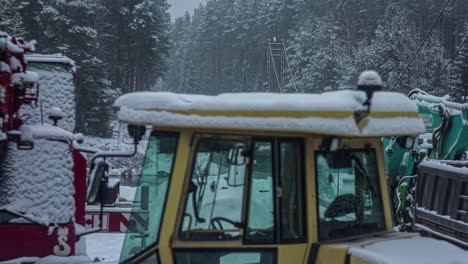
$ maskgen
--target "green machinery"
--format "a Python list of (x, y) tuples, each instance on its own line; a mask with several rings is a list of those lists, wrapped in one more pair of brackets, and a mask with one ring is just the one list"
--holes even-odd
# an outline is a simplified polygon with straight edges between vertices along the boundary
[(452, 102), (449, 96), (439, 97), (430, 95), (423, 91), (417, 89), (410, 92), (408, 96), (415, 101), (418, 106), (420, 115), (424, 122), (426, 129), (426, 133), (422, 135), (411, 137), (399, 137), (383, 138), (385, 149), (385, 156), (388, 176), (395, 200), (396, 218), (398, 223), (403, 226), (408, 225), (412, 217), (411, 213), (410, 206), (414, 198), (413, 194), (418, 165), (426, 158), (443, 161), (467, 160), (468, 148), (468, 103), (463, 104)]

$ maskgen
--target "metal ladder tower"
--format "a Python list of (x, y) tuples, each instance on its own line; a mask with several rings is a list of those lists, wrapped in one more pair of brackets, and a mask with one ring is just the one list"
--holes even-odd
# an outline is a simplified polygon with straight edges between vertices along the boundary
[[(286, 89), (286, 85), (288, 80), (292, 80), (293, 76), (292, 72), (288, 58), (284, 41), (282, 38), (279, 42), (275, 36), (272, 40), (268, 39), (268, 43), (266, 51), (266, 69), (264, 77), (265, 91), (285, 93)], [(296, 93), (300, 92), (294, 84), (294, 89)]]

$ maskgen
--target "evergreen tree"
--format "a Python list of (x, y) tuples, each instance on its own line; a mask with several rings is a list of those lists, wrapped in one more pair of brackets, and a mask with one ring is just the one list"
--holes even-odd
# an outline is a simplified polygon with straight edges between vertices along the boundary
[(311, 19), (304, 24), (294, 35), (293, 43), (291, 47), (291, 64), (296, 74), (291, 84), (297, 86), (300, 90), (308, 92), (316, 92), (334, 90), (339, 89), (344, 70), (345, 70), (343, 57), (345, 53), (342, 42), (337, 38), (337, 28), (331, 19), (324, 17), (319, 20), (315, 19)]
[[(417, 42), (415, 29), (408, 21), (408, 10), (396, 2), (393, 2), (387, 5), (384, 16), (379, 21), (378, 27), (375, 32), (375, 36), (370, 46), (362, 48), (357, 56), (359, 65), (363, 65), (368, 69), (373, 69), (379, 72), (382, 76), (383, 81), (392, 86), (396, 83), (413, 54), (417, 49)], [(408, 91), (412, 89), (411, 84), (400, 82), (397, 87), (398, 91)]]
[(21, 1), (19, 4), (15, 1), (9, 0), (0, 0), (0, 30), (9, 34), (16, 37), (21, 37), (25, 35), (25, 31), (22, 19), (19, 12), (23, 7), (24, 4)]
[(42, 46), (41, 51), (47, 53), (59, 52), (69, 57), (77, 62), (78, 73), (76, 78), (77, 90), (77, 129), (85, 133), (100, 136), (104, 136), (108, 135), (110, 131), (108, 127), (111, 110), (110, 106), (112, 102), (108, 98), (110, 86), (110, 82), (105, 64), (99, 57), (100, 48), (98, 38), (98, 33), (95, 27), (96, 25), (97, 11), (100, 9), (99, 2), (91, 0), (75, 0), (73, 1), (50, 1), (42, 10), (40, 14), (40, 20), (44, 28), (44, 37), (47, 45)]
[(468, 40), (464, 41), (468, 36), (468, 22), (465, 25), (465, 30), (462, 35), (463, 39), (460, 41), (462, 41), (457, 48), (459, 51), (453, 62), (448, 69), (446, 74), (448, 90), (447, 92), (455, 101), (460, 102), (466, 102), (468, 94)]
[(124, 92), (140, 90), (149, 90), (164, 73), (166, 69), (166, 58), (169, 45), (168, 38), (169, 16), (167, 12), (168, 5), (166, 0), (138, 0), (133, 1), (119, 0), (72, 0), (68, 1), (56, 0), (44, 0), (40, 1), (24, 0), (17, 7), (26, 31), (26, 38), (39, 40), (39, 53), (61, 53), (76, 61), (77, 67), (77, 129), (82, 132), (99, 136), (109, 135), (108, 123), (112, 115), (111, 105), (118, 95)]

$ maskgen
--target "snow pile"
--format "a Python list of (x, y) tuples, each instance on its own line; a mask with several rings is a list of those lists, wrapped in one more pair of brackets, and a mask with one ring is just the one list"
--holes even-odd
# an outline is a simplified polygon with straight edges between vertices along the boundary
[(463, 250), (447, 242), (425, 237), (414, 237), (412, 238), (397, 239), (370, 244), (362, 247), (354, 247), (349, 250), (349, 254), (353, 255), (367, 261), (380, 264), (412, 264), (416, 263), (433, 264), (466, 264), (468, 259), (468, 251)]
[(4, 262), (0, 262), (0, 264), (21, 264), (25, 263), (44, 264), (61, 264), (65, 263), (70, 264), (79, 264), (92, 263), (90, 258), (86, 256), (75, 256), (63, 257), (51, 255), (43, 258), (33, 257), (24, 257), (16, 259), (10, 260)]
[(4, 62), (2, 60), (0, 63), (0, 71), (2, 72), (6, 72), (10, 73), (11, 71), (10, 66)]
[[(425, 159), (419, 164), (422, 166), (431, 167), (429, 168), (437, 169), (445, 171), (449, 171), (457, 173), (463, 173), (467, 175), (468, 175), (468, 168), (466, 167), (460, 167), (452, 166), (442, 161), (431, 160), (429, 159)], [(446, 161), (449, 162), (455, 162), (453, 161)]]
[(354, 118), (350, 117), (345, 119), (309, 118), (270, 118), (236, 117), (225, 117), (221, 116), (215, 117), (206, 117), (194, 115), (175, 114), (163, 111), (142, 111), (123, 108), (119, 113), (119, 119), (125, 122), (133, 122), (148, 125), (152, 124), (172, 126), (189, 127), (193, 127), (230, 128), (254, 129), (281, 130), (312, 132), (324, 132), (322, 133), (334, 132), (338, 134), (358, 134), (359, 131), (355, 124)]
[[(45, 225), (56, 223), (67, 223), (73, 218), (75, 209), (74, 198), (73, 174), (72, 170), (73, 166), (73, 161), (68, 144), (56, 141), (39, 140), (35, 139), (34, 149), (25, 151), (16, 149), (16, 144), (10, 144), (10, 149), (3, 167), (4, 172), (0, 189), (0, 208), (11, 210), (25, 215)], [(28, 221), (22, 218), (18, 218), (12, 221), (22, 223)]]
[(86, 242), (87, 254), (91, 259), (100, 261), (97, 263), (113, 263), (117, 264), (119, 260), (120, 254), (125, 236), (125, 234), (113, 233), (96, 233), (85, 236)]
[(289, 94), (255, 93), (223, 94), (216, 96), (176, 94), (165, 92), (143, 92), (127, 94), (119, 98), (113, 106), (120, 108), (118, 116), (121, 121), (151, 125), (174, 126), (186, 127), (191, 126), (225, 128), (236, 128), (247, 129), (251, 128), (295, 131), (353, 135), (410, 134), (418, 134), (424, 132), (424, 125), (418, 114), (417, 105), (401, 93), (377, 92), (373, 96), (370, 116), (364, 129), (360, 131), (354, 118), (354, 113), (363, 109), (366, 96), (364, 92), (349, 90), (319, 94)]
[(39, 139), (60, 140), (70, 142), (74, 139), (74, 134), (61, 128), (57, 126), (54, 126), (47, 124), (43, 125), (38, 125), (30, 126), (32, 131), (33, 138), (35, 139)]
[(16, 71), (21, 72), (23, 71), (23, 67), (20, 61), (15, 57), (10, 57), (10, 67), (11, 71)]
[(120, 191), (119, 193), (120, 201), (134, 201), (135, 196), (137, 188), (135, 187), (124, 186), (120, 186)]
[[(340, 91), (334, 97), (334, 92), (330, 93), (316, 94), (286, 94), (264, 93), (228, 93), (215, 96), (198, 95), (178, 94), (167, 92), (140, 92), (123, 95), (115, 102), (114, 106), (119, 107), (125, 107), (138, 110), (150, 110), (154, 109), (175, 110), (238, 110), (261, 111), (312, 111), (316, 110), (321, 111), (352, 111), (366, 100), (364, 93), (345, 91)], [(357, 102), (361, 99), (361, 103)], [(348, 98), (356, 96), (355, 98)]]
[(74, 67), (75, 66), (75, 62), (71, 59), (61, 54), (46, 54), (48, 55), (40, 54), (30, 54), (26, 55), (27, 62), (44, 63), (57, 63), (68, 64)]
[(12, 74), (11, 79), (11, 83), (13, 84), (20, 85), (24, 83), (37, 83), (39, 80), (39, 76), (36, 72), (28, 71), (25, 73), (16, 73)]
[(11, 53), (15, 53), (19, 54), (20, 53), (24, 53), (24, 49), (17, 45), (11, 42), (11, 37), (9, 37), (7, 41), (7, 51)]
[[(452, 218), (448, 215), (442, 215), (437, 212), (438, 211), (433, 210), (429, 210), (423, 207), (419, 207), (419, 205), (417, 208), (418, 212), (424, 212), (424, 213), (436, 216), (439, 218), (442, 218), (453, 223), (466, 226), (466, 227), (468, 231), (468, 222), (466, 223), (461, 220), (457, 220)], [(467, 244), (468, 246), (468, 243)]]
[(45, 123), (52, 124), (54, 123), (45, 115), (54, 108), (60, 108), (64, 115), (62, 120), (58, 122), (58, 125), (68, 131), (74, 131), (75, 127), (75, 97), (74, 74), (74, 65), (73, 61), (66, 57), (59, 55), (28, 55), (26, 57), (29, 62), (27, 67), (38, 74), (40, 87), (39, 101), (42, 106), (42, 111), (38, 109), (33, 111), (27, 106), (21, 108), (20, 113), (32, 116), (28, 119), (27, 124), (41, 124), (41, 115), (43, 115), (42, 119)]
[[(46, 124), (44, 125), (24, 125), (20, 127), (20, 133), (22, 141), (32, 142), (36, 139), (61, 140), (60, 141), (70, 142), (76, 138), (74, 134), (63, 129), (59, 127)], [(14, 132), (10, 132), (10, 134), (14, 134)]]
[(6, 90), (4, 86), (2, 85), (0, 85), (0, 102), (5, 103), (6, 95)]
[[(425, 107), (429, 107), (433, 105), (436, 110), (438, 105), (440, 103), (441, 103), (453, 110), (459, 110), (468, 109), (468, 103), (466, 103), (462, 104), (451, 101), (451, 99), (449, 95), (447, 95), (440, 97), (435, 96), (428, 94), (425, 92), (417, 89), (413, 91), (418, 93), (414, 93), (410, 98), (416, 101), (418, 105)], [(409, 92), (411, 93), (410, 94), (414, 92)]]
[(382, 86), (383, 84), (381, 78), (377, 72), (373, 71), (365, 71), (361, 73), (358, 80), (358, 86)]
[(57, 107), (53, 107), (47, 112), (48, 116), (57, 117), (63, 118), (65, 115), (61, 109)]

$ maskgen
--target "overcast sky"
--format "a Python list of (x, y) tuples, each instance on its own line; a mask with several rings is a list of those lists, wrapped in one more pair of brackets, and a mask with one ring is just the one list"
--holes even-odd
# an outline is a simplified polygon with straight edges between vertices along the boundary
[(185, 11), (189, 11), (192, 15), (193, 13), (193, 9), (195, 9), (202, 2), (206, 2), (206, 0), (171, 0), (167, 1), (171, 4), (169, 11), (173, 20), (177, 17), (183, 16), (185, 12)]

